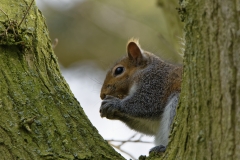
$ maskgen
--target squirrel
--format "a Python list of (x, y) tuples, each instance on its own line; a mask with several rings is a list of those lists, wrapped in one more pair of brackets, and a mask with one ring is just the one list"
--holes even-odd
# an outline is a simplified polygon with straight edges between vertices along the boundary
[(100, 109), (100, 114), (102, 118), (105, 117), (112, 120), (119, 120), (123, 122), (132, 129), (147, 135), (155, 136), (155, 142), (156, 146), (152, 148), (149, 152), (164, 152), (168, 144), (168, 138), (170, 130), (175, 114), (181, 88), (182, 70), (182, 66), (170, 64), (165, 62), (155, 55), (142, 49), (137, 39), (130, 39), (127, 45), (127, 55), (118, 61), (116, 63), (107, 73), (106, 77), (102, 86), (100, 96), (103, 101), (102, 101)]

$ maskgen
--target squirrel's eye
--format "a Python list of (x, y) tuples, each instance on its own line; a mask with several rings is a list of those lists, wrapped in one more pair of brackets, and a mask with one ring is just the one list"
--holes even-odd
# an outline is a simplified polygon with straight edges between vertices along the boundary
[(115, 70), (114, 74), (117, 75), (121, 74), (124, 70), (124, 67), (117, 67)]

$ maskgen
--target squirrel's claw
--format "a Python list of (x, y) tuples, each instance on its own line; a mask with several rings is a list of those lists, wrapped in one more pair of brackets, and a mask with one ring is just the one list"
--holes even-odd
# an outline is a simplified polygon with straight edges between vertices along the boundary
[(150, 149), (149, 153), (153, 153), (151, 152), (158, 153), (164, 153), (166, 150), (166, 146), (160, 145), (158, 146), (156, 146)]
[(109, 119), (117, 119), (116, 114), (118, 111), (119, 113), (118, 108), (119, 99), (115, 97), (107, 95), (103, 101), (102, 102), (100, 109), (100, 115), (102, 118), (105, 117)]

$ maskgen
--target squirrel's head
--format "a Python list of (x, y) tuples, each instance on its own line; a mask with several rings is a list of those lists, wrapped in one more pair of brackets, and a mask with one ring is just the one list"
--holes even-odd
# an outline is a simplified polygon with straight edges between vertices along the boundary
[(136, 76), (137, 71), (147, 66), (147, 59), (146, 57), (148, 53), (146, 53), (141, 49), (140, 45), (136, 39), (130, 39), (127, 45), (127, 56), (124, 56), (123, 58), (116, 62), (116, 64), (109, 70), (107, 74), (101, 90), (101, 94), (100, 95), (101, 99), (105, 99), (106, 95), (110, 95), (122, 99), (128, 95), (131, 87), (133, 84), (135, 79), (132, 77)]

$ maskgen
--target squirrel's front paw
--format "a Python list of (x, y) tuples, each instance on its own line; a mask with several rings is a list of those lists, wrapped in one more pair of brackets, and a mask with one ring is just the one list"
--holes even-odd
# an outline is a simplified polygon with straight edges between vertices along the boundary
[(156, 146), (151, 149), (150, 149), (149, 153), (153, 153), (151, 152), (158, 153), (164, 153), (166, 150), (166, 146), (160, 145), (158, 146)]
[(100, 113), (101, 117), (105, 117), (109, 119), (117, 119), (118, 117), (119, 110), (120, 106), (120, 99), (117, 98), (112, 96), (107, 95), (102, 102), (100, 109)]

